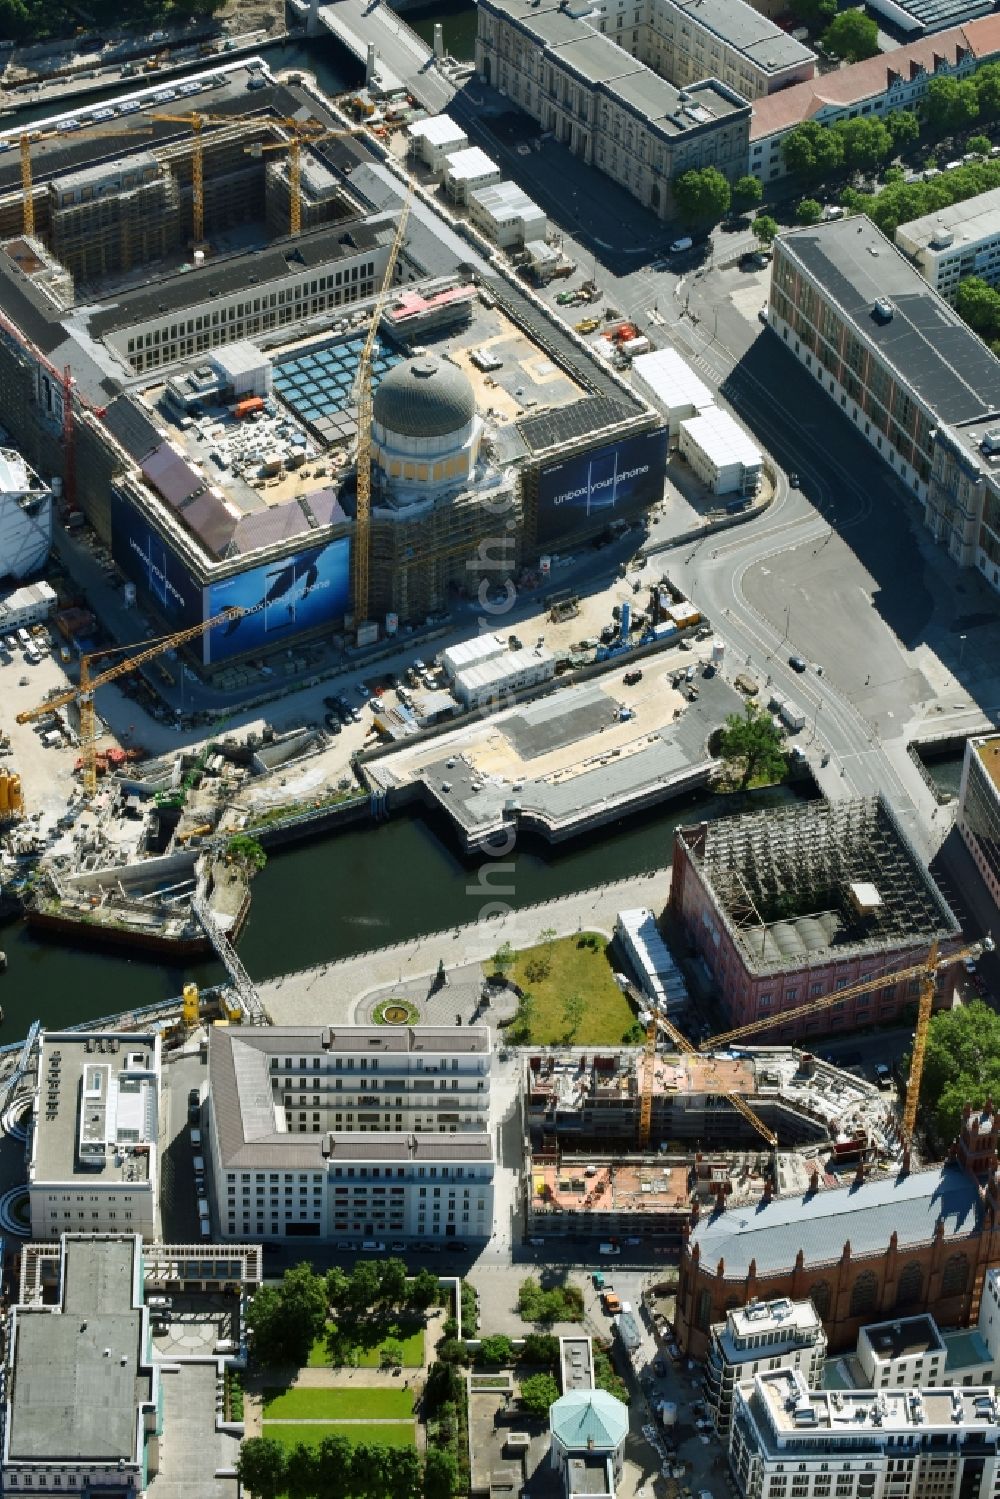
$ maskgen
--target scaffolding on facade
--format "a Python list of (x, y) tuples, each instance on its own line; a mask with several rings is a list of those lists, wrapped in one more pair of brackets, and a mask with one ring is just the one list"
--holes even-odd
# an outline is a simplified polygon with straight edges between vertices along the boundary
[(757, 971), (893, 949), (958, 936), (958, 924), (929, 872), (923, 866), (888, 806), (880, 796), (835, 802), (817, 801), (779, 811), (720, 820), (700, 829), (680, 832), (701, 875), (751, 967)]

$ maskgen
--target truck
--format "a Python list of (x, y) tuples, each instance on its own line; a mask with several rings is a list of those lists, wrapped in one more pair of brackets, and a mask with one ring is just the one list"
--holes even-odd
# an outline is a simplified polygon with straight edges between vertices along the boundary
[(805, 714), (793, 703), (789, 700), (784, 700), (778, 710), (779, 717), (790, 732), (797, 732), (805, 727), (807, 719)]
[(265, 404), (264, 399), (258, 396), (250, 396), (237, 401), (233, 409), (234, 417), (238, 420), (244, 420), (248, 417), (258, 412), (263, 412)]
[(611, 1316), (619, 1314), (622, 1309), (622, 1303), (619, 1297), (616, 1293), (609, 1289), (602, 1292), (601, 1298), (602, 1308), (607, 1315)]

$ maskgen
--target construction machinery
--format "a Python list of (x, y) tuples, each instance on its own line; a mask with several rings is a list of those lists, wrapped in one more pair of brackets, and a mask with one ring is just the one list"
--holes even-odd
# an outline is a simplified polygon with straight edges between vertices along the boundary
[(73, 701), (79, 704), (81, 745), (83, 750), (83, 783), (85, 795), (91, 798), (97, 791), (97, 776), (96, 723), (94, 701), (96, 688), (135, 670), (165, 652), (201, 635), (215, 626), (240, 616), (244, 611), (239, 608), (228, 608), (219, 614), (184, 630), (161, 637), (145, 645), (135, 654), (94, 676), (91, 672), (91, 664), (96, 660), (121, 650), (129, 650), (129, 646), (111, 647), (81, 656), (79, 685), (60, 693), (31, 709), (17, 714), (17, 723), (27, 723)]
[[(647, 1022), (646, 1044), (640, 1101), (639, 1145), (641, 1150), (647, 1150), (650, 1142), (656, 1041), (659, 1030), (664, 1030), (679, 1051), (686, 1055), (699, 1055), (699, 1049), (677, 1029), (662, 1011), (656, 1011)], [(778, 1138), (743, 1099), (734, 1093), (720, 1092), (719, 1096), (732, 1106), (766, 1141), (772, 1149), (777, 1148)]]
[(380, 322), (391, 293), (396, 263), (404, 241), (414, 185), (410, 178), (387, 262), (380, 291), (373, 311), (354, 382), (353, 395), (357, 407), (356, 512), (354, 543), (354, 608), (355, 626), (357, 630), (367, 621), (369, 606), (370, 527), (372, 423), (372, 363), (374, 348)]
[(265, 144), (255, 143), (245, 149), (248, 155), (257, 158), (274, 151), (287, 151), (289, 159), (289, 194), (290, 236), (297, 236), (301, 230), (301, 154), (303, 145), (314, 145), (329, 139), (368, 133), (368, 126), (326, 129), (314, 121), (296, 121), (289, 119), (282, 119), (274, 122), (289, 129), (289, 140)]
[[(23, 203), (22, 229), (25, 236), (33, 236), (35, 232), (33, 189), (33, 172), (31, 156), (32, 147), (45, 141), (74, 133), (63, 128), (56, 128), (44, 132), (36, 131), (26, 131), (21, 133), (19, 141), (22, 197)], [(151, 127), (141, 126), (128, 127), (121, 126), (111, 129), (87, 129), (86, 140), (108, 135), (120, 139), (151, 133)]]
[(939, 974), (945, 969), (977, 959), (984, 953), (994, 949), (993, 939), (988, 936), (983, 940), (942, 955), (937, 942), (933, 942), (925, 961), (845, 988), (833, 991), (780, 1014), (762, 1018), (706, 1039), (698, 1048), (702, 1053), (780, 1026), (784, 1028), (798, 1020), (823, 1011), (854, 997), (884, 989), (907, 980), (917, 980), (919, 984), (918, 1012), (902, 1121), (902, 1136), (908, 1144), (913, 1138), (929, 1026)]

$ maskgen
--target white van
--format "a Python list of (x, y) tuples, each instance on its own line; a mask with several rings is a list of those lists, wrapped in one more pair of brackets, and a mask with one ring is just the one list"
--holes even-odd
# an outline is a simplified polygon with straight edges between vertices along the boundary
[(599, 1253), (603, 1256), (619, 1256), (621, 1252), (620, 1246), (610, 1243), (602, 1243), (599, 1247)]
[(386, 1247), (384, 1241), (370, 1240), (363, 1240), (361, 1246), (362, 1251), (371, 1252), (384, 1252)]
[(670, 246), (670, 253), (674, 255), (686, 252), (692, 248), (693, 244), (693, 239), (689, 236), (685, 236), (673, 242)]

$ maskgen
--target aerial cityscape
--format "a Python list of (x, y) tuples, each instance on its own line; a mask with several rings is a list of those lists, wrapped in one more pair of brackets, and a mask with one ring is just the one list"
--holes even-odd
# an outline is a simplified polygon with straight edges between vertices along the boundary
[(0, 27), (0, 1495), (235, 1499), (1000, 1499), (1000, 501), (1000, 17), (992, 0), (135, 0), (116, 8), (6, 0)]

